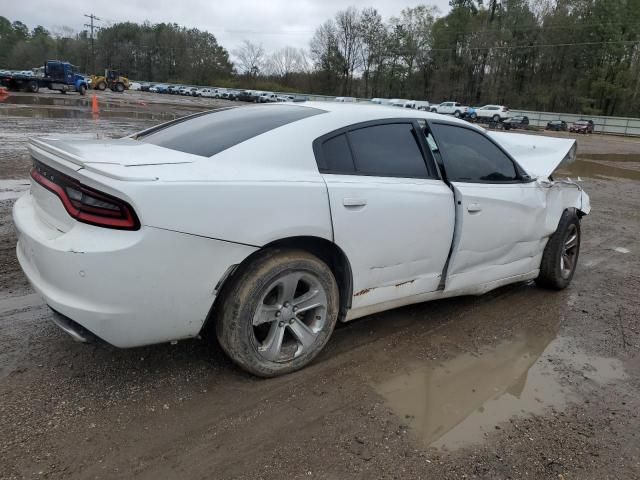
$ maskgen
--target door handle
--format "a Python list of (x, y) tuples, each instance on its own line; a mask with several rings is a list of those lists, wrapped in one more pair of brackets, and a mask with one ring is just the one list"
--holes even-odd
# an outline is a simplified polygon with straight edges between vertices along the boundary
[(480, 204), (476, 203), (472, 203), (467, 206), (467, 211), (470, 213), (477, 213), (483, 210)]
[(362, 207), (366, 205), (367, 204), (367, 200), (362, 198), (349, 197), (345, 197), (344, 199), (343, 197), (343, 205), (346, 207)]

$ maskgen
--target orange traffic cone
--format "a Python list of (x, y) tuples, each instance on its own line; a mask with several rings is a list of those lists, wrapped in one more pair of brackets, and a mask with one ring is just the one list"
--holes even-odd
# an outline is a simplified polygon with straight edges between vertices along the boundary
[(98, 102), (96, 94), (94, 93), (92, 97), (92, 113), (94, 114), (98, 114), (99, 112)]

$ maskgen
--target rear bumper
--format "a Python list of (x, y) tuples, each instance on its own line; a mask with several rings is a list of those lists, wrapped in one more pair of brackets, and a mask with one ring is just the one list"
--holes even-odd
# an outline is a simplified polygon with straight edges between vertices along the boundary
[(19, 233), (17, 252), (19, 262), (30, 282), (52, 309), (94, 335), (118, 347), (132, 347), (197, 336), (215, 299), (215, 285), (229, 267), (240, 262), (256, 249), (252, 247), (149, 227), (131, 232), (107, 229), (75, 222), (66, 233), (49, 225), (39, 212), (31, 194), (26, 194), (15, 203), (13, 213), (14, 221)]

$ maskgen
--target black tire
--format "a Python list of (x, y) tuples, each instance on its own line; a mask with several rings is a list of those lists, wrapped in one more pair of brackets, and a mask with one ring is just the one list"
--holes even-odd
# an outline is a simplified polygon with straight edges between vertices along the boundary
[[(235, 275), (230, 284), (223, 289), (221, 300), (215, 315), (216, 334), (221, 347), (235, 363), (248, 372), (261, 377), (273, 377), (295, 371), (309, 364), (323, 349), (335, 327), (339, 309), (339, 293), (335, 278), (327, 265), (316, 257), (302, 250), (282, 249), (270, 249), (264, 251)], [(292, 313), (291, 306), (283, 310), (289, 303), (279, 304), (280, 295), (285, 289), (277, 290), (278, 281), (299, 273), (314, 281), (317, 288), (321, 287), (326, 303), (324, 308), (309, 310), (303, 314)], [(313, 327), (313, 342), (304, 348), (293, 333), (294, 328), (292, 316), (304, 315), (299, 323), (304, 322), (310, 332)], [(279, 328), (283, 331), (280, 338), (286, 338), (287, 342), (281, 339), (275, 360), (265, 358), (264, 346), (272, 332)], [(258, 326), (254, 326), (255, 316), (262, 307), (280, 309), (273, 317)], [(274, 300), (267, 302), (268, 297), (275, 291)]]
[(493, 121), (497, 123), (500, 122), (500, 116), (498, 115), (494, 115), (493, 117)]
[(27, 89), (28, 92), (33, 93), (37, 93), (39, 90), (39, 86), (37, 81), (35, 80), (33, 80), (29, 82)]
[(80, 95), (83, 96), (86, 94), (86, 86), (84, 85), (80, 85), (79, 90), (78, 90)]
[[(542, 257), (539, 275), (536, 280), (536, 284), (543, 287), (561, 290), (567, 287), (570, 283), (575, 272), (579, 255), (581, 231), (580, 230), (580, 221), (574, 209), (569, 209), (564, 212), (561, 218), (556, 231), (551, 235), (545, 248)], [(571, 249), (567, 248), (570, 242), (570, 238), (575, 235), (575, 244)], [(567, 254), (570, 254), (570, 269), (568, 267)]]
[(96, 89), (102, 91), (104, 91), (105, 90), (107, 86), (105, 82), (103, 80), (96, 85)]
[(125, 88), (124, 84), (119, 82), (115, 86), (115, 91), (119, 93), (120, 93), (124, 92)]
[(461, 112), (459, 111), (455, 111), (454, 113), (454, 117), (459, 118), (461, 117)]

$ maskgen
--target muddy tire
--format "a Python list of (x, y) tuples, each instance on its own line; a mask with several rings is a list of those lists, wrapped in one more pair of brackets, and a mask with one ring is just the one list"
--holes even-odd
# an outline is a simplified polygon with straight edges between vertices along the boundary
[(339, 309), (339, 293), (335, 278), (327, 265), (316, 257), (302, 250), (289, 250), (271, 249), (263, 252), (235, 275), (230, 284), (223, 288), (221, 302), (215, 317), (217, 338), (223, 349), (234, 362), (246, 371), (261, 377), (272, 377), (295, 371), (309, 364), (323, 349), (335, 327)]
[(543, 253), (539, 275), (536, 280), (537, 285), (547, 288), (558, 289), (564, 289), (569, 285), (573, 277), (577, 263), (579, 254), (581, 233), (580, 228), (580, 221), (574, 210), (565, 210), (562, 216), (557, 229), (550, 237)]
[(37, 81), (33, 80), (34, 81), (30, 81), (27, 87), (27, 91), (31, 93), (37, 93), (39, 90), (39, 86)]
[(125, 88), (124, 84), (120, 83), (117, 83), (115, 86), (115, 91), (119, 93), (120, 93), (124, 92)]
[(103, 91), (105, 90), (107, 86), (105, 82), (103, 81), (102, 81), (98, 83), (95, 88), (98, 90)]
[(80, 85), (79, 90), (78, 90), (80, 95), (83, 96), (86, 94), (86, 86), (84, 85)]

